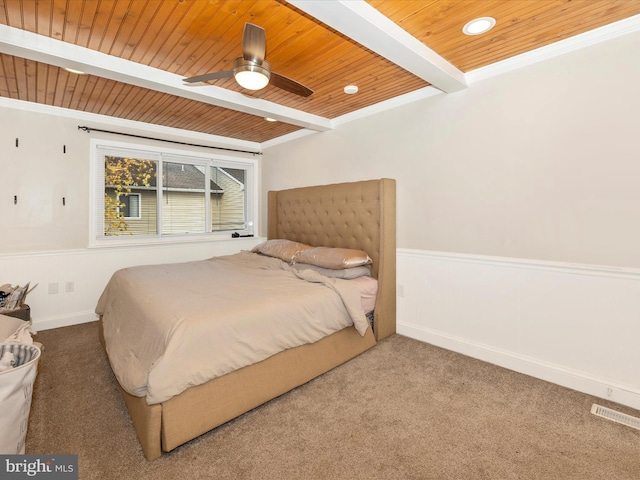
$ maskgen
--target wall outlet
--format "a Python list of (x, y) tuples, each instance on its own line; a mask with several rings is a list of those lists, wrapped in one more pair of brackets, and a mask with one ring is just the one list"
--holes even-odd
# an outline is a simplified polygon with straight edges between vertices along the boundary
[(67, 281), (65, 284), (65, 292), (69, 293), (70, 292), (74, 292), (74, 282), (72, 281)]
[(400, 297), (404, 297), (404, 285), (402, 284), (397, 284), (397, 296)]
[(58, 283), (49, 283), (48, 286), (48, 294), (58, 294), (59, 290), (59, 288)]

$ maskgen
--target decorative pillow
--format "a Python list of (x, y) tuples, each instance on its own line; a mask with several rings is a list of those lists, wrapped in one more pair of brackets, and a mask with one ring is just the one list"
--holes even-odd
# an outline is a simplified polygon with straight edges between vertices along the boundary
[(372, 263), (371, 259), (366, 252), (361, 250), (341, 248), (319, 247), (312, 247), (299, 252), (295, 258), (295, 262), (315, 265), (321, 267), (332, 269), (345, 269)]
[(315, 265), (301, 263), (297, 263), (292, 266), (298, 270), (303, 270), (308, 269), (313, 270), (325, 276), (332, 278), (348, 279), (353, 279), (364, 276), (369, 278), (371, 275), (370, 269), (365, 266), (360, 266), (339, 270), (320, 267)]
[(258, 253), (272, 257), (278, 258), (288, 263), (292, 263), (299, 252), (303, 250), (313, 248), (301, 243), (283, 239), (271, 239), (273, 240), (268, 240), (258, 245), (251, 250), (254, 253)]

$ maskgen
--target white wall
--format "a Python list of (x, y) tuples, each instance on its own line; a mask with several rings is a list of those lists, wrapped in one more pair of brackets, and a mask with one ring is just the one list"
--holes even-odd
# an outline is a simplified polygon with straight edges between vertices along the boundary
[[(39, 330), (95, 320), (94, 308), (107, 281), (116, 269), (134, 265), (197, 260), (253, 248), (259, 238), (126, 247), (89, 248), (89, 234), (90, 138), (104, 138), (137, 144), (158, 145), (176, 149), (175, 145), (140, 139), (132, 139), (96, 132), (88, 133), (78, 130), (78, 125), (88, 125), (94, 128), (207, 145), (256, 150), (260, 147), (252, 144), (227, 144), (212, 136), (182, 133), (173, 129), (160, 129), (152, 126), (107, 119), (103, 117), (35, 106), (0, 99), (0, 203), (2, 223), (0, 230), (0, 283), (39, 285), (28, 295), (27, 302), (31, 306), (34, 328)], [(180, 145), (180, 149), (211, 153), (208, 149)]]
[(435, 97), (340, 126), (335, 130), (306, 137), (264, 150), (263, 186), (265, 190), (312, 184), (388, 176), (398, 180), (398, 247), (640, 268), (640, 216), (638, 112), (640, 108), (640, 59), (640, 33), (635, 33), (473, 84), (465, 91)]
[[(398, 299), (398, 332), (574, 388), (640, 408), (640, 378), (634, 373), (639, 362), (635, 339), (640, 338), (638, 302), (640, 262), (640, 140), (637, 117), (640, 106), (640, 33), (634, 33), (474, 83), (466, 91), (433, 97), (343, 125), (330, 132), (316, 134), (265, 149), (263, 172), (263, 190), (382, 177), (397, 179), (397, 210), (398, 280), (407, 295)], [(606, 272), (586, 278), (576, 271)], [(622, 272), (626, 281), (611, 280), (610, 276)], [(529, 266), (545, 264), (545, 275)], [(446, 255), (446, 260), (433, 261), (433, 255)], [(470, 255), (474, 262), (460, 263)]]

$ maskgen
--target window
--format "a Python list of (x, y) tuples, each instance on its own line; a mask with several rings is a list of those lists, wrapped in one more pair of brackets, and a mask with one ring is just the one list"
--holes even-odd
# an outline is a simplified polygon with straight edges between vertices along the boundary
[(130, 193), (125, 195), (118, 197), (119, 204), (120, 202), (118, 213), (122, 212), (121, 213), (125, 220), (137, 220), (141, 219), (141, 200), (140, 202), (141, 195), (134, 193)]
[(219, 238), (229, 238), (232, 233), (253, 234), (257, 198), (255, 172), (257, 164), (254, 160), (165, 149), (158, 149), (92, 139), (92, 195), (93, 199), (91, 245), (149, 243)]

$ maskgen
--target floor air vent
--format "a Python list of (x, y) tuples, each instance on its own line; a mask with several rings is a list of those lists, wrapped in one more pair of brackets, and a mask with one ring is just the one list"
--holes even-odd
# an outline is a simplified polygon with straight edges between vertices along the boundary
[(612, 421), (626, 425), (636, 429), (640, 429), (640, 418), (638, 418), (622, 413), (616, 411), (596, 404), (592, 404), (591, 413), (598, 416), (608, 419)]

